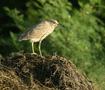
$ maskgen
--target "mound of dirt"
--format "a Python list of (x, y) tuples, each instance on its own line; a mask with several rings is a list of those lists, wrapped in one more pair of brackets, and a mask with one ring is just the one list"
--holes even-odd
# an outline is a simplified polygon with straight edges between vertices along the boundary
[(80, 74), (78, 70), (77, 70), (75, 66), (70, 60), (66, 60), (65, 58), (57, 56), (53, 56), (41, 57), (39, 55), (35, 55), (27, 53), (14, 53), (4, 58), (2, 57), (0, 57), (1, 62), (0, 69), (0, 90), (93, 90), (93, 88), (92, 84), (84, 75)]

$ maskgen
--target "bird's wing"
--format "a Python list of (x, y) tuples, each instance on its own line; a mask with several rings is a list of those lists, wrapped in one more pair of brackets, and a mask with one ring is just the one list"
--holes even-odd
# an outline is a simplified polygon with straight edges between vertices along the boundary
[(36, 38), (40, 38), (44, 35), (43, 34), (47, 33), (47, 32), (50, 28), (50, 26), (48, 22), (46, 21), (42, 21), (42, 22), (35, 26), (35, 25), (30, 28), (22, 34), (19, 38), (20, 42), (22, 40), (27, 40), (35, 38), (38, 39)]
[(34, 26), (29, 30), (28, 35), (28, 37), (29, 39), (34, 38), (41, 38), (43, 35), (44, 34), (50, 29), (49, 23), (45, 21), (42, 21), (42, 22), (37, 25), (38, 26)]

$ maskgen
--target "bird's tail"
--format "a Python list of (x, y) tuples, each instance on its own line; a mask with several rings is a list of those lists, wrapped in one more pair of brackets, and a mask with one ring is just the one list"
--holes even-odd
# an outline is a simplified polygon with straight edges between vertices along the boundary
[(18, 37), (18, 41), (21, 41), (26, 40), (28, 39), (22, 36), (24, 35), (22, 35)]
[(18, 41), (22, 41), (22, 37), (20, 37), (22, 36), (18, 37)]

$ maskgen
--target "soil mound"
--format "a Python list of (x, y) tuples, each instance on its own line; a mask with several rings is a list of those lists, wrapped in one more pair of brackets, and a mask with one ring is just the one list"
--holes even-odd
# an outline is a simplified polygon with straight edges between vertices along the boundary
[(92, 84), (87, 78), (87, 77), (81, 74), (80, 73), (76, 68), (74, 64), (69, 60), (66, 60), (65, 58), (57, 56), (53, 56), (41, 57), (39, 55), (35, 55), (27, 53), (12, 53), (12, 54), (4, 58), (2, 57), (0, 57), (1, 62), (0, 69), (0, 90), (93, 90), (93, 88)]

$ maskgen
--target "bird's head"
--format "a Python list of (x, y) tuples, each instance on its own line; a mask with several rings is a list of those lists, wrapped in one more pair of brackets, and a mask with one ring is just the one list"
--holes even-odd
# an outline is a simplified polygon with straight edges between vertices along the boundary
[(59, 24), (57, 20), (52, 19), (48, 21), (51, 22), (49, 23), (55, 27)]

